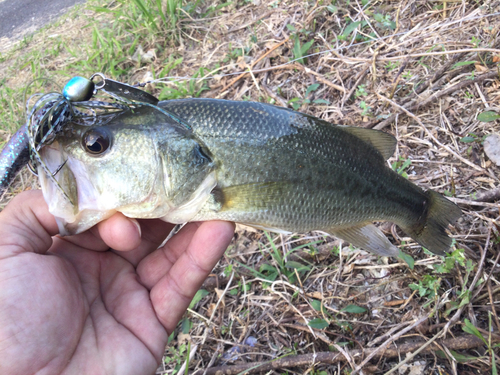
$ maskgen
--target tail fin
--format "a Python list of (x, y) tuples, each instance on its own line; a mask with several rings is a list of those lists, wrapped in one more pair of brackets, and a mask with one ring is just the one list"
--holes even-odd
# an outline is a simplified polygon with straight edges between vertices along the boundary
[(425, 213), (425, 216), (420, 219), (415, 225), (408, 227), (403, 227), (403, 230), (421, 245), (434, 253), (440, 255), (445, 255), (445, 252), (451, 247), (452, 240), (445, 231), (449, 224), (453, 224), (460, 217), (462, 213), (459, 207), (438, 193), (429, 190), (425, 193), (428, 197), (428, 208)]

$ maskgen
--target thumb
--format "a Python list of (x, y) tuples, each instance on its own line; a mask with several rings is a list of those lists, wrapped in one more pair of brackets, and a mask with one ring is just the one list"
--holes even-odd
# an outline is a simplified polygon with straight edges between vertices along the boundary
[(47, 205), (40, 190), (23, 192), (15, 197), (0, 214), (0, 259), (10, 257), (23, 252), (45, 253), (50, 247), (52, 243), (52, 236), (58, 233), (58, 228), (54, 217), (49, 213)]

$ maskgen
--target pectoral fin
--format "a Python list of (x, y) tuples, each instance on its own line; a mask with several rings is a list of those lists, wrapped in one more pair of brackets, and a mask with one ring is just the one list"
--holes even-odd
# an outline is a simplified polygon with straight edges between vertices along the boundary
[(381, 256), (398, 256), (399, 250), (397, 247), (390, 243), (386, 236), (378, 228), (371, 224), (361, 226), (356, 226), (343, 229), (335, 229), (327, 232), (333, 235), (349, 242), (355, 246), (374, 253)]
[(293, 186), (289, 183), (285, 181), (279, 181), (277, 182), (270, 182), (249, 184), (233, 186), (225, 188), (219, 190), (220, 198), (222, 202), (222, 210), (251, 211), (255, 211), (265, 209), (270, 209), (276, 206)]

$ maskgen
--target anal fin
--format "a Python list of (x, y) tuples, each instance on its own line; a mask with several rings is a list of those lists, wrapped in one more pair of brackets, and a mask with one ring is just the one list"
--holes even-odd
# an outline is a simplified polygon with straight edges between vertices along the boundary
[(356, 226), (342, 229), (335, 229), (327, 232), (333, 235), (349, 242), (355, 246), (374, 253), (381, 256), (390, 256), (397, 257), (399, 253), (399, 249), (390, 242), (380, 229), (371, 224)]

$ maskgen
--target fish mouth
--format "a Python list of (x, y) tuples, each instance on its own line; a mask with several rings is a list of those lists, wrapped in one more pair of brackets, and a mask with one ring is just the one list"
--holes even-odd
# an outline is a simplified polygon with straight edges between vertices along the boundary
[(38, 175), (44, 198), (48, 205), (49, 211), (55, 218), (59, 229), (59, 233), (64, 236), (77, 234), (86, 230), (101, 221), (113, 215), (116, 211), (105, 211), (92, 209), (89, 207), (95, 207), (98, 200), (86, 170), (80, 163), (67, 154), (61, 144), (56, 141), (43, 147), (41, 151), (41, 157), (45, 166), (38, 164)]

